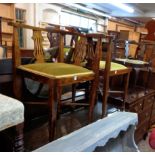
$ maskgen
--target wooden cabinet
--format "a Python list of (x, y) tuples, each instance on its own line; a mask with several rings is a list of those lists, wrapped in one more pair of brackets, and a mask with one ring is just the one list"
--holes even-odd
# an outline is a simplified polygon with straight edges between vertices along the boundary
[(155, 105), (154, 103), (152, 110), (151, 116), (150, 125), (151, 126), (155, 124)]
[[(136, 142), (139, 142), (144, 137), (148, 130), (151, 124), (155, 122), (155, 116), (154, 118), (155, 110), (155, 90), (149, 89), (146, 95), (144, 91), (142, 88), (139, 88), (137, 87), (129, 93), (127, 99), (126, 103), (126, 107), (127, 111), (134, 112), (138, 113), (138, 123), (137, 128), (135, 134), (135, 138)], [(153, 106), (154, 108), (154, 109), (152, 108)]]
[(10, 19), (14, 19), (14, 4), (11, 4), (7, 3), (9, 4), (5, 3), (6, 4), (1, 3), (0, 6), (0, 16), (4, 18)]
[[(140, 38), (140, 33), (139, 32), (135, 32), (123, 30), (120, 30), (120, 39), (127, 40), (132, 40), (138, 42), (139, 42)], [(130, 44), (129, 47), (129, 56), (133, 57), (134, 59), (135, 57), (138, 45), (132, 44)]]
[(15, 11), (14, 4), (5, 4), (1, 3), (0, 6), (0, 17), (2, 17), (1, 29), (2, 33), (2, 47), (6, 49), (1, 51), (2, 52), (6, 51), (5, 52), (7, 53), (3, 54), (3, 56), (8, 57), (12, 57), (12, 46), (13, 32), (13, 28), (7, 24), (10, 21), (14, 21), (14, 18), (15, 14), (14, 16)]

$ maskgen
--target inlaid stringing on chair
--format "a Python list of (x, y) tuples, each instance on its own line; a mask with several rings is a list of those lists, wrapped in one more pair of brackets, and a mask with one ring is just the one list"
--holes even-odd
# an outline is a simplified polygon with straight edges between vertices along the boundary
[[(13, 54), (14, 74), (14, 80), (13, 85), (14, 91), (16, 98), (23, 100), (22, 95), (22, 77), (27, 77), (40, 82), (48, 84), (49, 88), (49, 99), (48, 103), (49, 109), (49, 139), (50, 141), (54, 139), (55, 127), (57, 111), (57, 105), (58, 103), (58, 107), (61, 106), (60, 99), (62, 86), (78, 83), (80, 82), (91, 81), (91, 85), (89, 103), (89, 121), (91, 121), (93, 116), (93, 112), (95, 101), (97, 86), (98, 81), (99, 61), (99, 56), (102, 48), (101, 45), (101, 39), (103, 35), (92, 34), (86, 35), (76, 33), (62, 30), (52, 30), (53, 33), (59, 33), (62, 39), (60, 44), (58, 44), (62, 46), (59, 49), (61, 54), (63, 51), (63, 47), (64, 43), (62, 42), (65, 34), (76, 35), (81, 37), (80, 41), (75, 45), (81, 48), (76, 52), (83, 52), (79, 50), (86, 50), (86, 54), (89, 42), (87, 38), (97, 38), (97, 43), (95, 51), (95, 54), (93, 62), (95, 62), (91, 70), (77, 65), (81, 61), (76, 54), (76, 59), (74, 62), (76, 65), (71, 64), (59, 63), (45, 63), (43, 58), (41, 58), (43, 55), (42, 39), (41, 35), (41, 31), (47, 31), (47, 29), (39, 28), (22, 24), (14, 23), (11, 22), (8, 24), (14, 27), (14, 40), (13, 44), (14, 48)], [(33, 38), (35, 47), (34, 50), (34, 55), (38, 63), (25, 65), (21, 65), (19, 45), (18, 44), (18, 36), (17, 29), (19, 28), (31, 29), (33, 32)], [(80, 43), (85, 45), (81, 47)], [(56, 104), (55, 101), (59, 102)]]

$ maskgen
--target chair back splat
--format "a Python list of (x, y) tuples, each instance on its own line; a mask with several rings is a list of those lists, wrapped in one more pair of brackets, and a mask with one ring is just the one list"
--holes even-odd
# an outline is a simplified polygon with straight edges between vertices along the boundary
[(85, 60), (86, 56), (87, 52), (86, 54), (87, 39), (88, 38), (83, 37), (81, 37), (79, 38), (81, 39), (76, 41), (75, 49), (73, 53), (73, 62), (76, 66), (77, 65), (81, 66), (81, 62), (83, 62)]
[(45, 62), (44, 59), (44, 55), (42, 43), (43, 42), (43, 38), (41, 34), (41, 32), (42, 31), (38, 30), (39, 31), (33, 30), (33, 35), (32, 39), (34, 40), (34, 53), (33, 53), (35, 58), (37, 62), (37, 63), (41, 63)]

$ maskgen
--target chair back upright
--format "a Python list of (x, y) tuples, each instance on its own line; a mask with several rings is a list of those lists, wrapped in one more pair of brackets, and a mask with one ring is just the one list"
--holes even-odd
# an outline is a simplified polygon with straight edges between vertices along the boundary
[(35, 58), (37, 63), (41, 63), (45, 62), (43, 48), (42, 44), (43, 40), (43, 38), (41, 34), (41, 30), (33, 30), (33, 34), (32, 38), (34, 41), (34, 53), (33, 51), (34, 58)]
[(0, 17), (0, 46), (2, 46), (2, 17)]

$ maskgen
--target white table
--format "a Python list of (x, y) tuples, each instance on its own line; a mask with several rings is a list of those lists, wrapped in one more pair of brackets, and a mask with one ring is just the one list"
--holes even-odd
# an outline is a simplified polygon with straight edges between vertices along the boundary
[(103, 151), (139, 151), (135, 143), (134, 139), (134, 135), (135, 127), (138, 121), (138, 118), (136, 113), (124, 112), (116, 112), (103, 119), (101, 119), (97, 121), (71, 133), (70, 134), (56, 140), (41, 147), (34, 151), (41, 152), (82, 152)]

